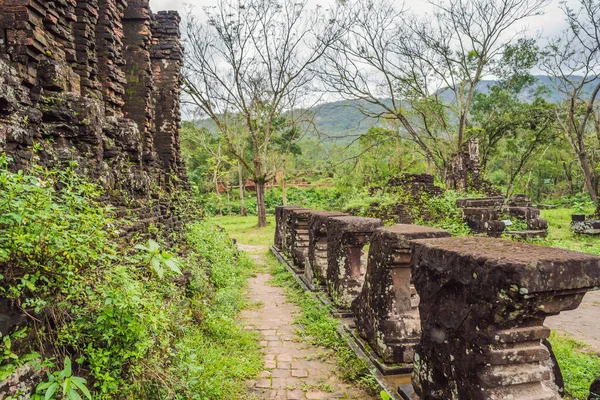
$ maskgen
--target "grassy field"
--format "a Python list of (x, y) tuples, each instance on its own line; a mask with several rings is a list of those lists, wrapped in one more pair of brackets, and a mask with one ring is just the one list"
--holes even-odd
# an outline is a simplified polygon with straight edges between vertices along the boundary
[(216, 217), (210, 218), (214, 223), (221, 227), (233, 238), (242, 243), (250, 245), (271, 245), (274, 239), (275, 223), (275, 217), (272, 215), (267, 215), (267, 227), (258, 229), (257, 224), (258, 221), (256, 216), (249, 216), (245, 217), (239, 216), (232, 216)]
[(541, 210), (541, 217), (549, 221), (549, 231), (547, 239), (540, 244), (550, 245), (567, 249), (594, 254), (600, 256), (600, 235), (594, 236), (574, 234), (570, 229), (571, 214), (576, 213), (574, 209), (560, 208), (561, 209)]

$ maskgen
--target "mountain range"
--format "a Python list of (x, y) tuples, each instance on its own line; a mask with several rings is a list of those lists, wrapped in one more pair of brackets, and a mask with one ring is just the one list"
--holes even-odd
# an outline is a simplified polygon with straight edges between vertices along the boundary
[[(379, 107), (362, 100), (342, 100), (330, 102), (324, 102), (313, 107), (314, 119), (313, 124), (322, 139), (326, 141), (339, 141), (346, 142), (367, 132), (369, 128), (380, 123), (375, 119), (366, 117), (359, 109), (365, 109), (375, 114), (381, 111)], [(521, 96), (523, 101), (531, 101), (535, 92), (542, 86), (548, 89), (545, 99), (550, 102), (557, 102), (565, 99), (564, 95), (556, 89), (555, 79), (549, 76), (538, 75), (535, 84)], [(482, 80), (477, 87), (477, 91), (483, 93), (489, 93), (492, 87), (498, 83), (494, 80)], [(453, 93), (449, 88), (441, 92), (442, 98), (448, 103), (453, 101)], [(197, 125), (211, 129), (215, 128), (211, 120), (197, 120)], [(385, 103), (391, 104), (391, 99), (379, 99)], [(592, 82), (586, 89), (591, 92), (594, 85)]]

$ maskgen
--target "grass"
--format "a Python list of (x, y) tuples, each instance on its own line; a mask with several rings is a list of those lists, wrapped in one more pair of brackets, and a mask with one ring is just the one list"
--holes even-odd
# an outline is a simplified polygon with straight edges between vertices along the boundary
[(275, 228), (275, 219), (273, 215), (267, 215), (267, 227), (261, 228), (257, 228), (258, 223), (257, 216), (249, 216), (245, 217), (239, 216), (235, 216), (213, 217), (211, 220), (216, 224), (224, 229), (231, 237), (244, 244), (251, 245), (268, 245), (273, 244)]
[(547, 220), (549, 225), (548, 236), (545, 240), (540, 241), (540, 244), (548, 245), (598, 255), (600, 256), (600, 235), (593, 236), (589, 235), (581, 235), (573, 233), (570, 229), (571, 214), (575, 213), (575, 209), (563, 208), (558, 209), (544, 210), (541, 211), (541, 217)]
[(313, 293), (303, 291), (289, 272), (275, 258), (272, 254), (268, 254), (266, 260), (273, 276), (272, 283), (276, 286), (283, 287), (286, 291), (289, 301), (298, 306), (301, 311), (295, 322), (303, 326), (303, 329), (297, 332), (303, 341), (312, 345), (325, 347), (328, 351), (324, 356), (335, 360), (336, 366), (342, 379), (354, 383), (371, 394), (375, 394), (378, 387), (374, 378), (369, 371), (368, 363), (358, 357), (348, 345), (346, 339), (341, 337), (338, 332), (339, 320), (330, 314), (330, 309), (319, 301)]
[(600, 357), (589, 350), (586, 344), (575, 340), (567, 336), (559, 335), (554, 331), (549, 339), (551, 343), (563, 375), (565, 384), (565, 398), (576, 400), (584, 400), (588, 398), (590, 386), (593, 380), (600, 375)]

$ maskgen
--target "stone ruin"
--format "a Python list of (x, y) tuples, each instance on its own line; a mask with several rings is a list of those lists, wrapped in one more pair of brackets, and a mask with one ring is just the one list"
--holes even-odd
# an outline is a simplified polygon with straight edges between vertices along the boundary
[(414, 270), (413, 281), (421, 299), (419, 306), (422, 334), (414, 359), (413, 385), (418, 395), (425, 399), (453, 399), (494, 400), (499, 399), (561, 399), (551, 386), (551, 372), (548, 362), (550, 354), (541, 341), (550, 335), (550, 330), (542, 325), (546, 317), (577, 308), (586, 292), (600, 285), (600, 259), (592, 255), (548, 247), (489, 238), (460, 237), (413, 241), (412, 263)]
[[(451, 237), (446, 231), (414, 225), (398, 225), (383, 228), (380, 221), (369, 218), (338, 216), (334, 213), (302, 210), (302, 215), (308, 215), (309, 252), (305, 270), (312, 269), (313, 278), (323, 279), (330, 296), (342, 307), (351, 303), (356, 331), (365, 339), (364, 349), (372, 349), (379, 361), (374, 363), (382, 362), (393, 369), (394, 365), (413, 365), (412, 390), (401, 387), (404, 398), (431, 400), (464, 399), (527, 399), (546, 400), (562, 398), (560, 369), (546, 340), (551, 332), (543, 324), (546, 317), (577, 308), (586, 292), (600, 287), (600, 258), (589, 254), (501, 239), (480, 237)], [(278, 212), (276, 237), (284, 237), (284, 229), (295, 229), (283, 215), (297, 213), (298, 208), (282, 207)], [(327, 252), (327, 273), (323, 276), (323, 250)], [(363, 248), (367, 243), (369, 247), (366, 269)], [(522, 203), (514, 202), (509, 207), (524, 207)], [(304, 230), (305, 223), (296, 226)]]
[(318, 211), (314, 211), (312, 215), (308, 229), (309, 237), (308, 258), (303, 279), (308, 286), (312, 288), (321, 285), (325, 285), (326, 281), (328, 254), (328, 234), (327, 236), (329, 222), (332, 217), (347, 216), (347, 214), (338, 212)]
[(305, 265), (308, 259), (309, 239), (309, 232), (308, 230), (311, 218), (315, 210), (303, 209), (293, 209), (290, 214), (291, 232), (290, 239), (291, 237), (291, 247), (290, 245), (291, 256), (294, 263), (301, 270), (305, 270)]
[(275, 234), (275, 243), (280, 243), (280, 248), (284, 254), (291, 258), (292, 255), (292, 231), (293, 227), (292, 212), (296, 210), (306, 210), (300, 207), (288, 206), (276, 207), (276, 222), (277, 226)]
[(578, 234), (591, 235), (600, 235), (600, 220), (591, 219), (587, 220), (585, 215), (581, 214), (572, 214), (572, 220), (570, 224), (570, 229), (574, 232)]
[[(485, 234), (492, 237), (500, 237), (503, 233), (524, 238), (543, 237), (547, 236), (548, 222), (544, 219), (540, 218), (540, 210), (532, 205), (532, 203), (525, 195), (515, 195), (507, 202), (503, 196), (497, 196), (482, 198), (470, 198), (458, 199), (456, 203), (458, 207), (462, 209), (465, 222), (474, 234)], [(505, 217), (519, 221), (523, 221), (526, 225), (526, 230), (511, 230), (509, 225), (504, 222)]]
[(343, 216), (331, 218), (328, 226), (327, 241), (328, 266), (326, 280), (328, 291), (335, 305), (341, 308), (350, 308), (352, 301), (359, 294), (363, 284), (366, 271), (366, 259), (363, 249), (369, 242), (372, 234), (378, 228), (382, 226), (382, 220), (371, 218)]
[[(444, 189), (434, 184), (434, 176), (429, 174), (404, 174), (396, 177), (389, 178), (386, 187), (374, 187), (370, 188), (370, 194), (374, 196), (377, 191), (382, 191), (395, 194), (400, 200), (391, 209), (375, 202), (370, 205), (366, 215), (373, 217), (379, 218), (385, 221), (392, 221), (396, 223), (409, 224), (414, 222), (414, 215), (419, 214), (425, 221), (429, 218), (423, 205), (423, 200), (427, 198), (440, 196), (444, 194)], [(349, 209), (349, 213), (357, 212), (357, 209)]]
[(420, 337), (420, 323), (418, 309), (419, 300), (414, 287), (411, 283), (410, 246), (412, 240), (451, 236), (447, 231), (422, 226), (401, 224), (377, 229), (372, 236), (364, 285), (360, 294), (352, 303), (352, 307), (358, 332), (385, 363), (390, 364), (412, 363), (414, 348)]
[(275, 218), (276, 224), (274, 238), (274, 245), (279, 249), (283, 250), (283, 237), (285, 236), (284, 210), (289, 209), (301, 208), (294, 206), (277, 206), (275, 209)]
[(133, 209), (139, 222), (171, 219), (169, 195), (179, 188), (187, 188), (188, 184), (180, 150), (179, 135), (180, 118), (179, 99), (182, 61), (179, 30), (180, 16), (175, 12), (151, 13), (148, 0), (73, 0), (51, 1), (29, 0), (0, 0), (0, 149), (13, 159), (10, 168), (14, 170), (25, 169), (33, 163), (45, 166), (58, 166), (74, 161), (78, 162), (78, 172), (85, 174), (102, 185), (108, 194), (106, 201), (122, 209), (123, 214)]
[(462, 144), (458, 152), (452, 155), (452, 161), (446, 171), (446, 182), (448, 187), (462, 191), (474, 191), (484, 193), (489, 196), (495, 196), (500, 195), (499, 190), (494, 187), (484, 176), (481, 165), (478, 139), (472, 138)]

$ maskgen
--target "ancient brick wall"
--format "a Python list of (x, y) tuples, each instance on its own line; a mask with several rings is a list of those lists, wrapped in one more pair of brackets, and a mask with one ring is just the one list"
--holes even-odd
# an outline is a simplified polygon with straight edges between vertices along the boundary
[(11, 167), (16, 170), (25, 168), (34, 162), (45, 166), (57, 166), (76, 160), (80, 172), (92, 177), (108, 191), (110, 201), (116, 205), (143, 210), (143, 214), (155, 207), (142, 205), (149, 199), (157, 201), (187, 183), (179, 145), (180, 110), (179, 105), (179, 89), (181, 77), (182, 51), (179, 41), (179, 16), (174, 12), (151, 13), (148, 0), (73, 0), (53, 1), (31, 0), (0, 0), (0, 150), (13, 159)]

